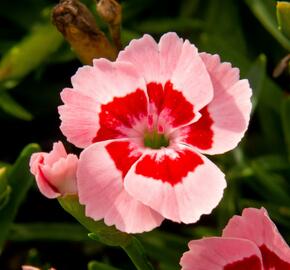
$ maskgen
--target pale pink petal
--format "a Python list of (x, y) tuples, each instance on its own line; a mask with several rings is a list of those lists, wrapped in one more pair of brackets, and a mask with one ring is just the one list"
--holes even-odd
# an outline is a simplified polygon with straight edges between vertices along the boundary
[[(235, 237), (240, 238), (247, 239), (255, 243), (260, 249), (263, 256), (265, 267), (277, 267), (273, 269), (281, 269), (286, 270), (290, 269), (290, 248), (284, 240), (278, 231), (275, 225), (268, 216), (267, 211), (263, 208), (259, 209), (251, 208), (247, 208), (243, 210), (242, 216), (235, 216), (230, 220), (226, 226), (223, 231), (223, 237)], [(270, 269), (272, 268), (265, 268)]]
[(120, 52), (118, 57), (117, 62), (123, 61), (132, 63), (141, 76), (143, 76), (146, 82), (146, 83), (155, 82), (159, 82), (164, 83), (160, 81), (160, 68), (159, 51), (158, 46), (154, 39), (149, 35), (145, 34), (142, 38), (133, 40), (130, 43), (124, 50)]
[(96, 220), (104, 219), (104, 222), (108, 225), (114, 225), (120, 230), (129, 233), (137, 233), (151, 230), (160, 225), (163, 219), (160, 215), (148, 207), (144, 205), (128, 194), (123, 187), (123, 178), (134, 162), (139, 159), (141, 154), (133, 143), (131, 143), (126, 140), (118, 141), (116, 140), (96, 143), (87, 148), (81, 153), (77, 175), (78, 187), (80, 203), (85, 205), (86, 215)]
[(51, 184), (50, 184), (49, 180), (44, 176), (40, 167), (41, 163), (43, 165), (44, 157), (47, 153), (35, 153), (31, 156), (30, 163), (30, 170), (32, 174), (34, 174), (36, 181), (38, 187), (41, 193), (48, 198), (52, 199), (61, 196), (60, 192), (57, 190), (58, 189)]
[(142, 117), (147, 114), (147, 97), (145, 92), (146, 86), (143, 78), (139, 76), (134, 67), (129, 63), (113, 62), (103, 59), (94, 60), (94, 67), (86, 66), (79, 69), (72, 79), (73, 89), (64, 89), (61, 94), (64, 105), (59, 107), (59, 111), (61, 122), (61, 130), (70, 142), (79, 147), (84, 148), (97, 141), (122, 137), (128, 137), (119, 131), (129, 123), (130, 128)]
[(170, 147), (157, 150), (148, 150), (143, 155), (132, 167), (129, 171), (124, 180), (125, 188), (133, 197), (154, 209), (166, 218), (179, 222), (189, 223), (196, 222), (202, 214), (208, 214), (217, 206), (223, 195), (223, 191), (226, 185), (223, 173), (210, 161), (205, 157), (194, 152), (191, 148), (181, 145), (175, 145)]
[(57, 142), (53, 143), (53, 147), (52, 151), (50, 151), (49, 155), (46, 155), (45, 158), (45, 163), (50, 166), (54, 166), (52, 165), (56, 162), (55, 161), (61, 158), (65, 158), (67, 157), (67, 153), (62, 142), (58, 141), (60, 142)]
[(31, 156), (30, 163), (30, 167), (31, 173), (35, 176), (37, 184), (40, 190), (43, 195), (49, 198), (55, 198), (63, 195), (70, 194), (77, 194), (76, 177), (76, 172), (78, 164), (78, 157), (72, 154), (67, 154), (63, 145), (60, 141), (56, 143), (54, 143), (52, 151), (48, 153), (43, 152), (35, 153)]
[(133, 65), (129, 63), (119, 62), (111, 62), (108, 60), (102, 58), (100, 59), (95, 59), (93, 62), (93, 66), (86, 66), (79, 68), (75, 75), (72, 78), (72, 84), (74, 89), (87, 96), (92, 98), (98, 103), (105, 104), (112, 101), (116, 97), (123, 97), (139, 89), (145, 90), (146, 86), (143, 78), (137, 73), (136, 69)]
[(248, 126), (251, 108), (251, 102), (250, 98), (252, 93), (249, 84), (247, 80), (239, 80), (239, 70), (236, 68), (232, 68), (231, 64), (227, 63), (221, 63), (218, 55), (213, 55), (202, 53), (201, 56), (206, 66), (212, 81), (214, 89), (214, 98), (201, 112), (201, 117), (199, 121), (187, 127), (184, 127), (181, 132), (183, 135), (183, 141), (200, 149), (203, 153), (210, 154), (219, 154), (230, 150), (237, 146), (237, 145), (243, 136)]
[(22, 268), (22, 270), (40, 270), (40, 268), (35, 267), (27, 265), (23, 265)]
[(60, 130), (61, 128), (62, 133), (66, 136), (68, 141), (72, 143), (78, 147), (85, 147), (91, 144), (93, 139), (96, 135), (99, 128), (98, 114), (100, 109), (98, 105), (97, 101), (90, 97), (86, 96), (79, 92), (73, 89), (65, 88), (61, 93), (61, 98), (65, 105), (59, 106), (58, 109), (60, 115), (61, 123)]
[(258, 248), (250, 241), (244, 239), (211, 237), (213, 238), (206, 238), (199, 240), (194, 240), (189, 243), (190, 250), (184, 253), (180, 261), (180, 265), (182, 266), (182, 270), (263, 270), (261, 254)]
[(46, 179), (49, 179), (50, 184), (55, 187), (56, 187), (58, 191), (62, 194), (73, 194), (77, 193), (76, 184), (76, 173), (78, 161), (78, 157), (72, 154), (68, 154), (66, 158), (61, 158), (55, 162), (52, 166), (46, 165), (45, 164), (40, 167), (41, 170)]
[(193, 105), (194, 112), (197, 112), (211, 101), (213, 96), (213, 90), (211, 81), (202, 59), (201, 59), (195, 46), (191, 44), (188, 40), (183, 41), (174, 33), (168, 33), (162, 36), (158, 45), (151, 36), (145, 35), (140, 39), (131, 41), (124, 51), (120, 52), (117, 61), (126, 61), (133, 64), (142, 76), (144, 76), (147, 86), (151, 83), (159, 83), (163, 86), (168, 82), (173, 84), (173, 88), (182, 93), (185, 99)]

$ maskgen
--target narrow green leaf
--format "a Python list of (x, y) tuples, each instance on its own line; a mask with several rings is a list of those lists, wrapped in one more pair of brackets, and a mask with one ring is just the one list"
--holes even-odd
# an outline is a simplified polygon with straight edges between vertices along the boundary
[(11, 226), (10, 232), (8, 238), (10, 240), (19, 242), (26, 241), (90, 241), (87, 236), (87, 230), (82, 226), (78, 224), (66, 223), (54, 223), (48, 222), (50, 223), (18, 223)]
[(88, 270), (121, 270), (118, 268), (116, 268), (106, 264), (99, 262), (95, 261), (91, 261), (88, 265)]
[(290, 41), (283, 33), (279, 31), (278, 26), (276, 19), (275, 12), (275, 1), (269, 0), (245, 0), (245, 1), (251, 10), (257, 18), (271, 35), (287, 50), (290, 51)]
[(30, 144), (25, 147), (21, 153), (13, 166), (9, 171), (7, 178), (8, 183), (11, 187), (11, 191), (9, 201), (4, 208), (0, 210), (0, 252), (2, 251), (3, 245), (7, 237), (12, 223), (17, 213), (17, 211), (33, 181), (32, 175), (29, 170), (29, 165), (28, 165), (31, 154), (40, 150), (39, 146), (36, 144)]
[(204, 19), (206, 23), (206, 32), (212, 35), (218, 36), (223, 39), (224, 43), (237, 49), (244, 54), (248, 53), (247, 52), (245, 40), (240, 13), (240, 2), (235, 0), (225, 0), (222, 5), (219, 1), (213, 0), (209, 0), (205, 6), (206, 8)]
[(266, 75), (266, 56), (262, 53), (254, 62), (251, 66), (246, 77), (248, 78), (252, 89), (253, 89), (252, 104), (252, 115), (255, 110), (256, 105), (257, 105), (262, 88)]
[(282, 120), (282, 124), (283, 128), (285, 141), (287, 149), (289, 162), (290, 160), (290, 97), (288, 96), (284, 98), (281, 109)]
[(289, 205), (290, 201), (290, 197), (287, 191), (288, 190), (288, 186), (287, 182), (282, 175), (275, 173), (271, 173), (269, 172), (264, 170), (257, 162), (253, 161), (252, 164), (251, 164), (255, 175), (258, 182), (253, 184), (258, 184), (259, 188), (260, 189), (256, 191), (267, 201), (271, 201), (271, 202), (283, 205)]
[(279, 29), (289, 40), (290, 38), (290, 4), (289, 2), (281, 1), (282, 2), (277, 2), (276, 11), (277, 9), (277, 17), (278, 21)]
[(11, 48), (3, 57), (0, 62), (0, 81), (2, 88), (8, 89), (9, 88), (13, 88), (20, 80), (46, 60), (49, 56), (59, 48), (63, 40), (61, 36), (50, 22), (46, 23), (48, 24), (36, 25), (34, 26), (30, 34), (28, 35), (21, 41), (16, 45)]
[(148, 261), (145, 254), (144, 250), (140, 242), (133, 236), (122, 232), (117, 230), (114, 226), (109, 226), (105, 225), (103, 221), (95, 221), (85, 215), (85, 211), (84, 206), (79, 203), (77, 196), (73, 195), (69, 195), (67, 196), (58, 198), (59, 202), (64, 209), (73, 216), (86, 228), (91, 232), (89, 235), (92, 239), (103, 242), (105, 244), (112, 246), (118, 246), (122, 247), (127, 254), (138, 270), (153, 270), (152, 266)]
[(0, 210), (3, 209), (8, 202), (10, 197), (11, 189), (7, 182), (7, 171), (8, 171), (6, 167), (1, 167), (0, 170)]
[(278, 155), (270, 154), (272, 155), (265, 155), (258, 157), (252, 160), (256, 163), (262, 168), (265, 170), (270, 171), (282, 171), (289, 170), (289, 164), (287, 160), (284, 156), (280, 155), (276, 154)]
[(85, 215), (85, 211), (84, 206), (79, 203), (77, 196), (71, 195), (66, 196), (58, 198), (59, 202), (64, 209), (74, 217), (86, 228), (91, 232), (97, 235), (98, 240), (108, 245), (113, 246), (124, 246), (128, 244), (131, 240), (132, 236), (128, 234), (119, 231), (113, 226), (109, 226), (105, 225), (103, 221), (95, 221)]
[(20, 119), (28, 121), (32, 120), (33, 117), (32, 114), (25, 109), (20, 105), (13, 99), (11, 98), (9, 94), (4, 91), (0, 91), (0, 108), (6, 113)]

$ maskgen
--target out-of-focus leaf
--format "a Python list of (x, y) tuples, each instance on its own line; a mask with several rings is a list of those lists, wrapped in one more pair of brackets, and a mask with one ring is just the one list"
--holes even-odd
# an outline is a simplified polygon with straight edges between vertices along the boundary
[(1, 91), (0, 89), (0, 108), (6, 113), (20, 119), (28, 121), (32, 120), (33, 117), (32, 114), (25, 109), (13, 99), (11, 98), (9, 94), (4, 91)]
[(129, 43), (132, 39), (136, 39), (142, 37), (140, 36), (142, 35), (137, 32), (128, 30), (123, 28), (122, 30), (122, 34), (121, 38), (123, 46), (125, 46), (129, 44)]
[(0, 62), (0, 86), (7, 89), (13, 87), (25, 76), (40, 65), (42, 63), (54, 52), (59, 48), (63, 40), (61, 36), (57, 31), (50, 23), (46, 23), (48, 24), (36, 25), (34, 27), (30, 34), (28, 35), (21, 41), (16, 45), (11, 48), (3, 57)]
[(245, 0), (245, 1), (253, 13), (262, 24), (267, 30), (286, 50), (290, 51), (290, 40), (289, 40), (279, 31), (275, 13), (275, 5), (276, 1), (270, 0)]
[(122, 4), (122, 12), (123, 22), (127, 22), (131, 20), (132, 18), (137, 17), (138, 17), (138, 15), (146, 10), (149, 10), (154, 6), (153, 3), (157, 3), (156, 1), (150, 0), (145, 1), (143, 0), (136, 0), (132, 1), (123, 1)]
[(233, 0), (225, 0), (222, 5), (220, 2), (221, 1), (212, 0), (204, 2), (206, 4), (206, 12), (204, 20), (206, 21), (206, 32), (212, 35), (217, 36), (223, 39), (226, 44), (235, 48), (239, 48), (239, 52), (246, 54), (247, 52), (246, 47), (245, 40), (242, 27), (241, 20), (239, 5), (240, 5), (239, 1)]
[[(181, 235), (177, 235), (159, 230), (155, 230), (144, 234), (142, 234), (139, 236), (149, 256), (153, 258), (157, 261), (163, 263), (163, 267), (159, 267), (162, 269), (176, 269), (179, 264), (180, 257), (182, 253), (186, 250), (188, 241), (191, 240), (192, 232), (188, 238)], [(190, 231), (193, 231), (192, 227)], [(170, 249), (167, 248), (170, 247)], [(162, 250), (162, 252), (159, 251)]]
[(13, 166), (9, 171), (7, 178), (8, 183), (11, 187), (11, 191), (9, 201), (4, 208), (0, 210), (0, 252), (2, 251), (3, 245), (7, 237), (12, 223), (16, 215), (18, 209), (25, 196), (33, 181), (32, 176), (29, 170), (29, 166), (28, 165), (31, 154), (40, 150), (39, 146), (36, 144), (30, 144), (25, 147), (21, 153)]
[(196, 19), (186, 18), (166, 18), (164, 19), (153, 19), (141, 22), (136, 27), (137, 30), (144, 33), (161, 33), (173, 31), (176, 32), (187, 32), (189, 31), (200, 30), (203, 26), (204, 25), (202, 21)]
[(281, 109), (282, 121), (283, 128), (285, 141), (288, 152), (288, 158), (290, 162), (290, 96), (288, 96), (284, 98)]
[(282, 175), (275, 173), (271, 173), (264, 170), (257, 162), (253, 161), (251, 164), (255, 175), (258, 182), (253, 184), (258, 184), (259, 186), (259, 190), (257, 190), (263, 198), (267, 201), (271, 201), (271, 202), (283, 205), (289, 205), (290, 201), (290, 197), (287, 191), (288, 189), (287, 181), (282, 177)]
[(286, 158), (285, 158), (281, 155), (275, 155), (271, 154), (273, 155), (268, 155), (262, 156), (254, 159), (252, 160), (260, 166), (263, 170), (272, 171), (277, 171), (288, 170), (289, 168), (289, 164)]
[(35, 24), (35, 22), (43, 17), (42, 11), (48, 3), (44, 0), (22, 0), (22, 1), (18, 3), (14, 1), (4, 0), (5, 1), (1, 1), (1, 3), (0, 16), (9, 20), (22, 27), (22, 28), (29, 29), (34, 22)]
[(279, 30), (289, 39), (290, 39), (290, 4), (289, 2), (281, 1), (282, 2), (277, 2), (277, 17), (279, 26)]
[(0, 170), (0, 210), (8, 203), (11, 191), (11, 187), (9, 186), (7, 182), (7, 178), (6, 173), (7, 175), (7, 171), (6, 167), (1, 167)]
[(116, 268), (106, 264), (99, 262), (95, 261), (91, 261), (88, 265), (88, 270), (121, 270), (118, 268)]
[(179, 4), (181, 4), (180, 13), (181, 14), (179, 14), (181, 18), (192, 18), (199, 5), (200, 0), (184, 0)]
[[(283, 137), (283, 133), (281, 119), (281, 107), (279, 111), (274, 110), (270, 107), (266, 106), (266, 104), (262, 102), (263, 95), (266, 93), (261, 93), (260, 103), (257, 109), (258, 116), (259, 122), (263, 136), (259, 139), (261, 144), (262, 142), (264, 150), (270, 151), (274, 154), (281, 153), (285, 153), (285, 146), (281, 142)], [(267, 98), (270, 103), (271, 96), (268, 95)], [(277, 105), (281, 106), (282, 98)], [(275, 96), (273, 96), (273, 101), (274, 103)], [(265, 87), (262, 91), (266, 91)]]
[(21, 224), (17, 223), (12, 225), (10, 231), (8, 238), (10, 240), (19, 242), (24, 241), (91, 241), (87, 236), (87, 230), (79, 224), (67, 223), (54, 223), (48, 222), (50, 223), (25, 223)]
[(252, 102), (252, 115), (255, 110), (256, 105), (257, 105), (260, 94), (266, 74), (266, 56), (262, 53), (255, 61), (251, 66), (246, 77), (249, 79), (250, 84), (253, 91)]

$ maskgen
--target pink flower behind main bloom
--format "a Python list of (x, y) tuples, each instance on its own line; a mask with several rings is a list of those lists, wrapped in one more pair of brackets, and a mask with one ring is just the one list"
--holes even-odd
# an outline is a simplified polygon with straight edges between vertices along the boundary
[(141, 39), (132, 41), (119, 55), (115, 63), (101, 58), (93, 61), (93, 66), (81, 67), (72, 78), (72, 88), (65, 88), (60, 95), (65, 104), (59, 107), (62, 131), (69, 141), (77, 146), (86, 149), (81, 153), (77, 174), (78, 191), (80, 202), (85, 205), (86, 215), (96, 220), (104, 219), (106, 225), (115, 225), (118, 229), (130, 233), (148, 231), (159, 225), (164, 218), (177, 222), (191, 223), (197, 221), (202, 214), (209, 214), (222, 198), (226, 184), (223, 173), (203, 154), (219, 154), (233, 149), (239, 142), (247, 129), (251, 107), (250, 97), (251, 91), (247, 80), (239, 80), (239, 70), (228, 63), (221, 63), (218, 56), (203, 53), (199, 54), (195, 46), (187, 40), (184, 41), (174, 33), (169, 33), (162, 36), (158, 45), (150, 35), (144, 35)]
[(269, 217), (265, 209), (248, 208), (243, 211), (242, 216), (234, 216), (229, 222), (223, 231), (222, 237), (216, 237), (204, 238), (200, 240), (194, 240), (189, 243), (190, 250), (182, 255), (181, 262), (182, 270), (203, 270), (207, 269), (214, 270), (290, 270), (290, 249), (278, 231), (275, 225)]
[(35, 176), (38, 187), (43, 195), (49, 198), (54, 198), (68, 194), (76, 194), (77, 192), (76, 173), (78, 160), (77, 156), (71, 154), (67, 155), (65, 148), (61, 142), (58, 142), (53, 144), (53, 149), (50, 153), (46, 153), (42, 152), (33, 154), (30, 160), (30, 167), (31, 173)]

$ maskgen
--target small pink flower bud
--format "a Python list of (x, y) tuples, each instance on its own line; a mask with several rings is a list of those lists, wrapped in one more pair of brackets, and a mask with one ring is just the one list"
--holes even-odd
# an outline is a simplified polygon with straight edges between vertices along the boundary
[(54, 143), (52, 151), (48, 153), (42, 152), (36, 153), (31, 156), (30, 163), (30, 169), (31, 173), (35, 176), (38, 187), (43, 195), (49, 198), (54, 198), (65, 195), (69, 194), (73, 194), (77, 193), (76, 174), (78, 159), (76, 155), (71, 154), (67, 154), (62, 142)]

